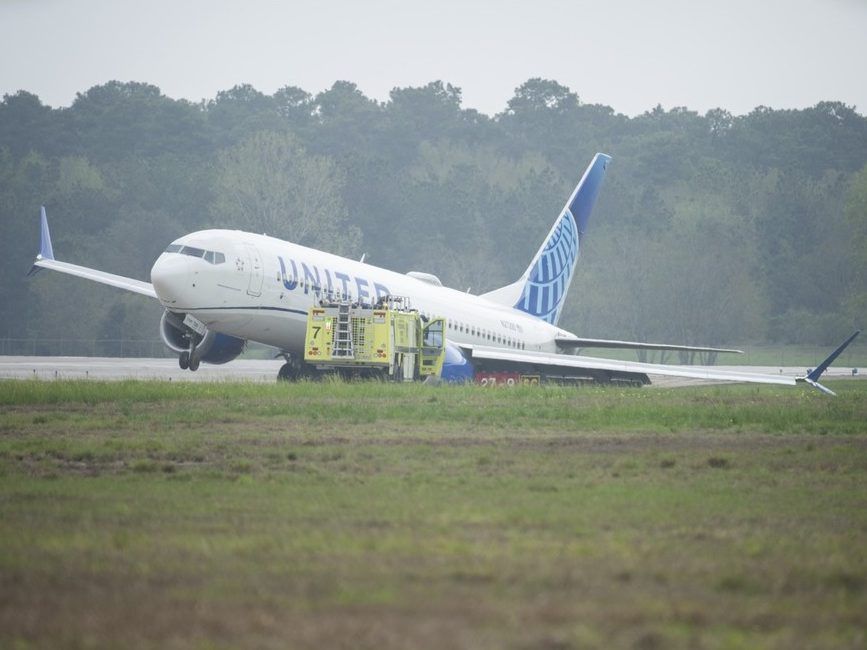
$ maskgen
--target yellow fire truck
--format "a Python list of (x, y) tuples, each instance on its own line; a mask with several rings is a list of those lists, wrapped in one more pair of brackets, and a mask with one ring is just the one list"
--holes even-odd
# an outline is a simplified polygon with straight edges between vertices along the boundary
[(411, 307), (407, 298), (386, 296), (374, 306), (342, 301), (324, 301), (309, 311), (307, 321), (304, 360), (322, 370), (339, 370), (345, 373), (386, 378), (395, 381), (410, 381), (440, 376), (445, 354), (445, 331), (443, 318), (426, 319)]

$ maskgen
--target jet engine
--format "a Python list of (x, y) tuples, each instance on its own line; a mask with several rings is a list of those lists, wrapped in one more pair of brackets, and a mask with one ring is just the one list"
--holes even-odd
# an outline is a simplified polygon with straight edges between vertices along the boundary
[(441, 373), (441, 378), (447, 382), (456, 383), (473, 382), (475, 370), (472, 363), (463, 352), (459, 346), (449, 341), (446, 341), (445, 350), (445, 357)]
[[(204, 335), (200, 335), (184, 325), (182, 316), (165, 311), (160, 321), (160, 335), (166, 346), (183, 357), (186, 355), (186, 363), (192, 370), (198, 366), (198, 360), (213, 364), (221, 364), (231, 361), (241, 354), (246, 344), (246, 340), (205, 329)], [(191, 362), (189, 355), (190, 350), (191, 336), (195, 341), (195, 362)]]

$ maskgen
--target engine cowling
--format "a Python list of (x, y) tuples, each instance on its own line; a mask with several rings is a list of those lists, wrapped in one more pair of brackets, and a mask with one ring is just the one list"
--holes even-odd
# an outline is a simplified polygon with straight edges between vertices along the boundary
[(473, 365), (463, 352), (459, 346), (449, 341), (446, 341), (445, 350), (445, 356), (441, 374), (442, 381), (458, 383), (471, 382), (474, 380), (475, 370)]
[[(196, 346), (196, 353), (201, 361), (213, 364), (222, 364), (233, 360), (243, 352), (246, 342), (242, 339), (210, 330), (206, 330), (205, 334)], [(182, 326), (182, 318), (167, 311), (161, 317), (160, 328), (160, 336), (167, 347), (178, 354), (188, 350), (190, 346), (190, 335), (186, 328)]]

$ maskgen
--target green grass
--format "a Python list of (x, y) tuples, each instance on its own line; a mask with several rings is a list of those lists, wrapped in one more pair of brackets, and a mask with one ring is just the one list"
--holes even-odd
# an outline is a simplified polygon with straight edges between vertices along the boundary
[(294, 385), (28, 381), (0, 383), (0, 647), (202, 647), (519, 648), (696, 647), (717, 648), (864, 647), (867, 621), (867, 382), (832, 382), (838, 400), (802, 389), (733, 386), (680, 389), (496, 389), (334, 383)]

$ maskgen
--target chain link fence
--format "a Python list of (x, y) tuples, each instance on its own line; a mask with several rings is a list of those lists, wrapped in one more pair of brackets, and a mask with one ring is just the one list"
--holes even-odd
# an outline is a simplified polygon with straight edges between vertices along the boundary
[[(168, 349), (161, 339), (46, 339), (24, 338), (0, 338), (0, 356), (81, 357), (174, 358), (178, 355)], [(278, 350), (269, 346), (249, 341), (240, 358), (253, 359), (272, 359), (278, 357)]]
[[(744, 355), (721, 355), (716, 363), (729, 363), (743, 365), (774, 366), (787, 367), (802, 366), (811, 368), (826, 358), (834, 349), (836, 345), (815, 346), (801, 345), (775, 345), (753, 346), (743, 346)], [(833, 363), (833, 367), (867, 367), (867, 342), (863, 333)], [(723, 361), (724, 356), (732, 361)]]
[(161, 340), (121, 339), (50, 339), (18, 338), (1, 338), (0, 343), (0, 356), (58, 356), (81, 357), (124, 357), (147, 358), (168, 358), (176, 356), (165, 345)]

